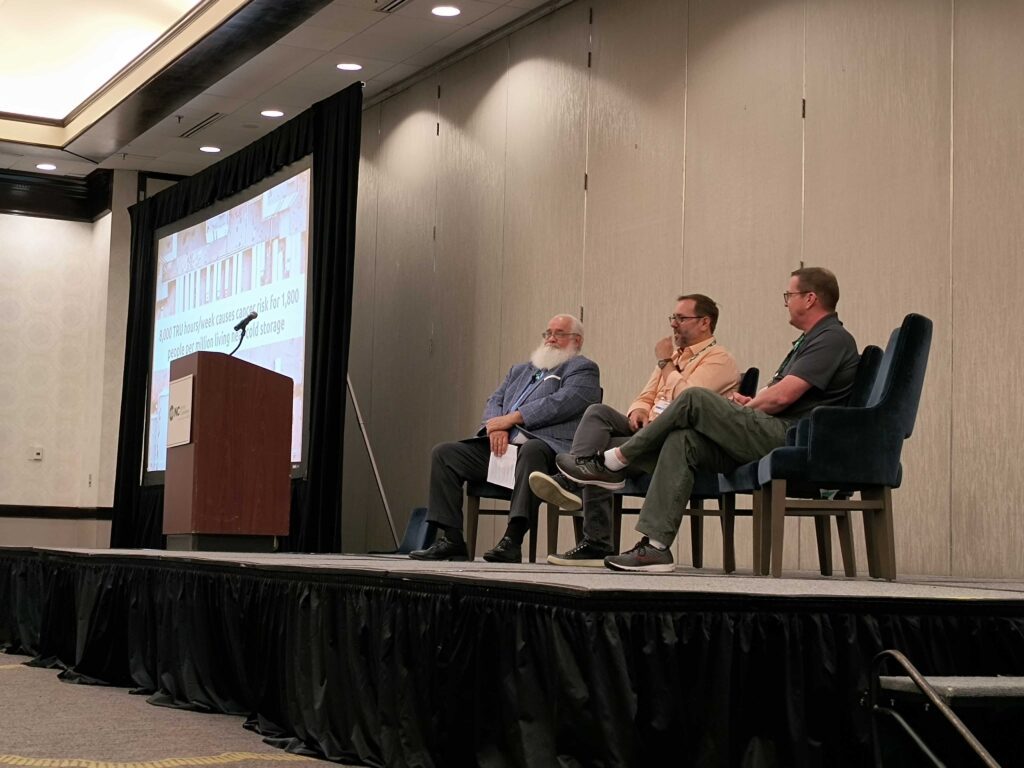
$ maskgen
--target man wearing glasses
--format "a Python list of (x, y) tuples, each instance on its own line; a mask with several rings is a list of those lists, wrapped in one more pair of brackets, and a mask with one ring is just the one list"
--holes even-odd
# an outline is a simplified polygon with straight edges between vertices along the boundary
[(801, 268), (792, 273), (783, 298), (791, 324), (802, 332), (768, 385), (750, 399), (735, 393), (727, 400), (702, 389), (688, 389), (655, 421), (620, 446), (593, 456), (558, 455), (556, 462), (560, 472), (576, 482), (610, 489), (621, 488), (627, 465), (654, 471), (636, 528), (644, 536), (631, 551), (605, 558), (605, 565), (613, 570), (667, 572), (674, 568), (670, 547), (677, 532), (693, 486), (695, 469), (726, 473), (745, 463), (758, 459), (784, 443), (788, 427), (819, 405), (843, 404), (850, 394), (859, 360), (855, 339), (839, 322), (835, 309), (839, 299), (838, 281), (830, 271), (820, 268)]
[(507, 531), (497, 545), (482, 556), (489, 562), (521, 562), (521, 544), (540, 502), (530, 491), (527, 478), (534, 471), (553, 472), (555, 454), (568, 449), (585, 408), (601, 399), (598, 365), (579, 353), (583, 343), (583, 327), (579, 320), (568, 314), (552, 318), (529, 362), (514, 365), (485, 405), (481, 427), (475, 438), (439, 444), (433, 448), (427, 520), (432, 527), (442, 533), (431, 547), (409, 553), (416, 560), (465, 560), (469, 555), (463, 536), (463, 485), (466, 481), (483, 482), (487, 477), (490, 455), (505, 456), (510, 442), (518, 447)]
[[(575, 456), (592, 456), (621, 444), (664, 412), (672, 401), (689, 388), (701, 387), (724, 396), (733, 393), (741, 377), (733, 356), (718, 344), (714, 336), (719, 313), (716, 303), (702, 293), (678, 296), (675, 312), (668, 318), (673, 334), (659, 341), (654, 348), (656, 364), (644, 388), (624, 415), (606, 404), (591, 405), (586, 411), (573, 439), (571, 454)], [(584, 509), (583, 540), (564, 554), (550, 555), (547, 562), (557, 565), (604, 566), (604, 557), (617, 554), (618, 542), (612, 542), (612, 491), (595, 484), (583, 486), (581, 496), (579, 486), (543, 472), (534, 472), (530, 477), (530, 487), (538, 497), (568, 510)]]

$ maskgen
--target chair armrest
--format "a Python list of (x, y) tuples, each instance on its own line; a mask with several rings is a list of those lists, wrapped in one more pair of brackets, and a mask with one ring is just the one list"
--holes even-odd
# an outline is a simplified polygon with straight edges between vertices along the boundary
[(800, 423), (796, 423), (788, 428), (786, 435), (785, 446), (793, 446), (797, 445), (797, 430)]
[(809, 417), (805, 417), (789, 427), (786, 434), (786, 446), (799, 446), (806, 447), (809, 435), (810, 425), (810, 421)]
[(808, 420), (806, 445), (809, 476), (816, 479), (896, 487), (900, 478), (900, 458), (904, 437), (899, 422), (875, 407), (823, 406), (813, 410)]

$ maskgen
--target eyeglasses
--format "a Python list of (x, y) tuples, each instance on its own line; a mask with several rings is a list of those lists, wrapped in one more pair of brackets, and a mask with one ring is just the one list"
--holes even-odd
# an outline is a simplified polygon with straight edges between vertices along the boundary
[(553, 337), (559, 341), (572, 336), (580, 336), (579, 333), (545, 330), (541, 335), (543, 340), (548, 340)]
[(680, 324), (687, 320), (694, 319), (700, 319), (707, 316), (686, 316), (677, 314), (673, 314), (668, 317), (670, 324)]
[(791, 292), (787, 291), (782, 294), (784, 301), (784, 305), (788, 307), (788, 303), (791, 296), (798, 295), (803, 295), (813, 293), (813, 291), (801, 291)]

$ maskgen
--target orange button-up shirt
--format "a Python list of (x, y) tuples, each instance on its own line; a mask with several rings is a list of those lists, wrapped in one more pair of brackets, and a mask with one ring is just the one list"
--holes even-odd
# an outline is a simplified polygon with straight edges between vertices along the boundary
[(627, 410), (627, 415), (639, 408), (645, 409), (652, 420), (658, 415), (654, 407), (658, 401), (670, 402), (686, 389), (692, 387), (703, 387), (726, 396), (737, 389), (740, 379), (740, 372), (732, 355), (712, 338), (691, 346), (675, 350), (670, 361), (663, 369), (656, 366), (644, 388)]

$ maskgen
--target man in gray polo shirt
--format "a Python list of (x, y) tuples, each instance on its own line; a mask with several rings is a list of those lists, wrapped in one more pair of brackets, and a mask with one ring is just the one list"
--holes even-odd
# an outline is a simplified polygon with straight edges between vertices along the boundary
[(670, 547), (676, 535), (693, 486), (695, 470), (728, 472), (783, 445), (788, 427), (819, 405), (841, 404), (849, 397), (859, 360), (855, 339), (842, 325), (835, 311), (839, 298), (838, 282), (830, 270), (804, 267), (793, 272), (783, 297), (793, 326), (803, 331), (767, 386), (751, 398), (736, 394), (727, 399), (705, 389), (690, 389), (680, 395), (660, 417), (617, 448), (592, 456), (557, 455), (556, 464), (561, 473), (577, 483), (614, 489), (624, 486), (623, 468), (628, 465), (654, 473), (635, 529), (644, 536), (634, 549), (605, 559), (605, 565), (615, 570), (667, 572), (674, 568)]

